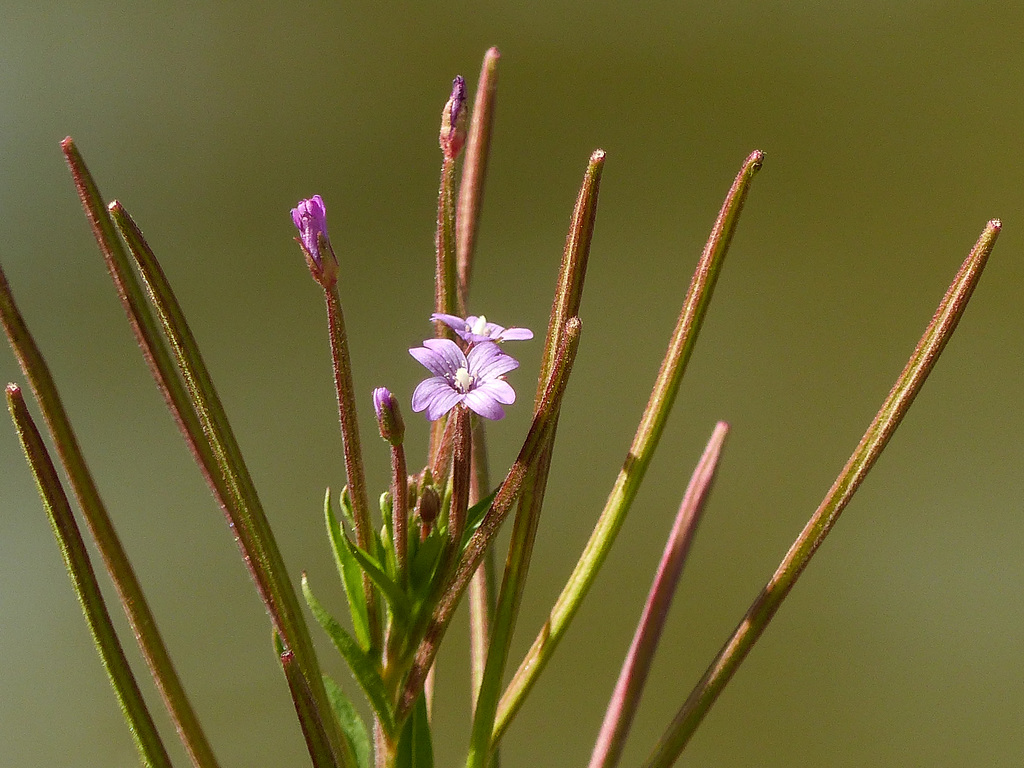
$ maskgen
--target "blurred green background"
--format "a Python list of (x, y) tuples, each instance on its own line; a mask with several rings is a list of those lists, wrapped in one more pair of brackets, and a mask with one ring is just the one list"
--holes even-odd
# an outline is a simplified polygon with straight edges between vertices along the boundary
[[(372, 485), (386, 484), (387, 453), (371, 422), (370, 388), (386, 383), (405, 401), (422, 372), (405, 351), (429, 334), (439, 112), (456, 73), (474, 85), (486, 47), (502, 49), (497, 121), (471, 308), (501, 322), (543, 329), (573, 199), (592, 149), (608, 151), (583, 314), (584, 340), (563, 414), (549, 494), (514, 655), (517, 663), (578, 556), (629, 444), (699, 252), (732, 178), (751, 149), (766, 152), (663, 444), (606, 568), (563, 646), (503, 743), (507, 766), (584, 765), (687, 477), (717, 418), (734, 428), (623, 764), (640, 762), (801, 528), (867, 426), (987, 218), (1002, 217), (1005, 230), (961, 326), (901, 429), (778, 616), (698, 731), (682, 764), (726, 766), (1019, 766), (1024, 760), (1024, 651), (1021, 368), (1024, 204), (1020, 165), (1024, 92), (1024, 6), (1001, 2), (548, 3), (0, 3), (0, 260), (54, 372), (98, 481), (224, 766), (306, 765), (307, 757), (270, 644), (268, 624), (226, 528), (148, 377), (77, 203), (57, 142), (74, 135), (107, 197), (121, 199), (145, 230), (186, 308), (225, 401), (294, 577), (305, 568), (331, 608), (343, 608), (321, 523), (322, 490), (343, 481), (322, 303), (294, 242), (289, 210), (301, 196), (323, 195), (338, 255)], [(93, 648), (11, 427), (0, 429), (0, 760), (2, 766), (133, 766), (138, 759)], [(465, 619), (458, 621), (440, 659), (436, 713), (438, 765), (459, 765), (468, 733)], [(523, 367), (510, 377), (525, 401), (490, 431), (495, 468), (507, 465), (524, 433), (541, 342), (518, 345)], [(423, 455), (427, 423), (407, 412), (412, 455)], [(0, 380), (24, 381), (10, 353), (0, 350)], [(350, 683), (334, 651), (321, 642), (325, 667)]]

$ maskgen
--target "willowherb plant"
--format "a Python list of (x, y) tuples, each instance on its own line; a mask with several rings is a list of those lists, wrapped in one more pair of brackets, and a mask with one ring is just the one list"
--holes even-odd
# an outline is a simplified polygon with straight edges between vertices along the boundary
[[(217, 393), (173, 292), (140, 230), (119, 202), (105, 203), (72, 139), (62, 144), (78, 192), (148, 365), (228, 522), (271, 620), (274, 643), (313, 765), (318, 768), (431, 767), (433, 664), (456, 608), (469, 592), (473, 710), (467, 767), (483, 768), (495, 761), (499, 742), (554, 652), (604, 561), (638, 490), (666, 422), (762, 152), (750, 153), (731, 186), (700, 259), (627, 457), (578, 563), (528, 652), (503, 689), (511, 643), (543, 503), (561, 403), (581, 337), (580, 306), (605, 154), (593, 152), (574, 208), (546, 333), (529, 428), (515, 461), (496, 486), (489, 477), (483, 420), (499, 420), (518, 398), (507, 376), (520, 366), (507, 347), (534, 338), (529, 329), (498, 325), (467, 310), (477, 224), (489, 149), (499, 53), (493, 48), (486, 54), (470, 119), (464, 80), (457, 76), (441, 119), (442, 168), (438, 202), (433, 335), (408, 353), (429, 372), (411, 395), (411, 409), (432, 422), (428, 454), (409, 468), (400, 398), (382, 386), (370, 395), (380, 433), (391, 451), (391, 484), (379, 497), (380, 519), (370, 506), (338, 279), (344, 267), (329, 239), (326, 204), (316, 194), (290, 211), (309, 270), (324, 293), (348, 483), (339, 495), (326, 494), (324, 510), (328, 539), (347, 600), (351, 633), (322, 607), (304, 573), (300, 589), (310, 612), (344, 658), (373, 715), (366, 725), (343, 687), (321, 673), (304, 613)], [(895, 385), (825, 498), (650, 752), (645, 768), (672, 765), (716, 698), (761, 634), (900, 422), (957, 324), (1001, 228), (991, 220), (961, 268)], [(196, 768), (219, 765), (174, 669), (137, 580), (89, 472), (49, 371), (19, 313), (5, 277), (0, 271), (0, 318), (37, 400), (74, 494), (187, 754)], [(145, 766), (168, 766), (168, 756), (113, 629), (68, 498), (17, 385), (6, 387), (10, 410), (89, 625)], [(592, 755), (590, 768), (605, 768), (618, 762), (685, 559), (713, 479), (728, 427), (718, 423), (684, 496)], [(514, 520), (498, 589), (493, 542), (509, 516)], [(457, 158), (466, 149), (456, 204)]]

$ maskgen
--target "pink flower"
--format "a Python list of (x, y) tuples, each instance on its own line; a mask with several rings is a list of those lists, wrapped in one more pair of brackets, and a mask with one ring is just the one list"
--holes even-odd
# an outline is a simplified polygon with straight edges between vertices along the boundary
[(426, 411), (427, 419), (435, 421), (459, 404), (463, 404), (479, 415), (494, 420), (504, 418), (503, 404), (512, 404), (516, 397), (513, 388), (502, 377), (519, 366), (518, 361), (501, 351), (495, 343), (488, 341), (477, 344), (466, 354), (451, 339), (428, 339), (421, 347), (410, 349), (410, 354), (434, 375), (417, 385), (412, 397), (412, 408), (414, 412)]

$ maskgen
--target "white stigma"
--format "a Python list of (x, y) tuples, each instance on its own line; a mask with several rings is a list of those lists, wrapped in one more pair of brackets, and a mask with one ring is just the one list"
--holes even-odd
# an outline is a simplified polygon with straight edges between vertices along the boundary
[(456, 372), (454, 377), (456, 386), (463, 394), (468, 393), (469, 390), (473, 382), (473, 377), (465, 367), (460, 367)]
[(487, 327), (487, 322), (485, 316), (480, 315), (472, 325), (470, 329), (473, 334), (481, 336), (487, 336), (486, 325)]

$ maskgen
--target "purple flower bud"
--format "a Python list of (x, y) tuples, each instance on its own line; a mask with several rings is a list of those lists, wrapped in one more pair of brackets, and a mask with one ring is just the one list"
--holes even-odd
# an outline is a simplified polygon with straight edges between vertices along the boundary
[[(328, 236), (326, 222), (326, 210), (321, 196), (315, 194), (312, 198), (300, 200), (296, 208), (291, 209), (293, 222), (299, 231), (299, 241), (315, 279), (326, 287), (336, 280), (337, 262)], [(327, 256), (326, 263), (324, 258), (325, 250)]]
[(453, 81), (451, 95), (443, 110), (439, 141), (446, 158), (452, 160), (459, 154), (466, 140), (466, 126), (467, 118), (465, 81), (461, 76), (457, 76)]
[(387, 388), (380, 387), (373, 390), (372, 398), (381, 436), (389, 443), (393, 445), (400, 445), (404, 437), (404, 423), (400, 413), (397, 400)]
[(321, 195), (315, 195), (309, 199), (300, 200), (296, 208), (291, 209), (293, 221), (300, 234), (300, 242), (303, 248), (318, 266), (322, 266), (319, 237), (322, 232), (324, 240), (328, 240), (326, 221), (326, 211)]

